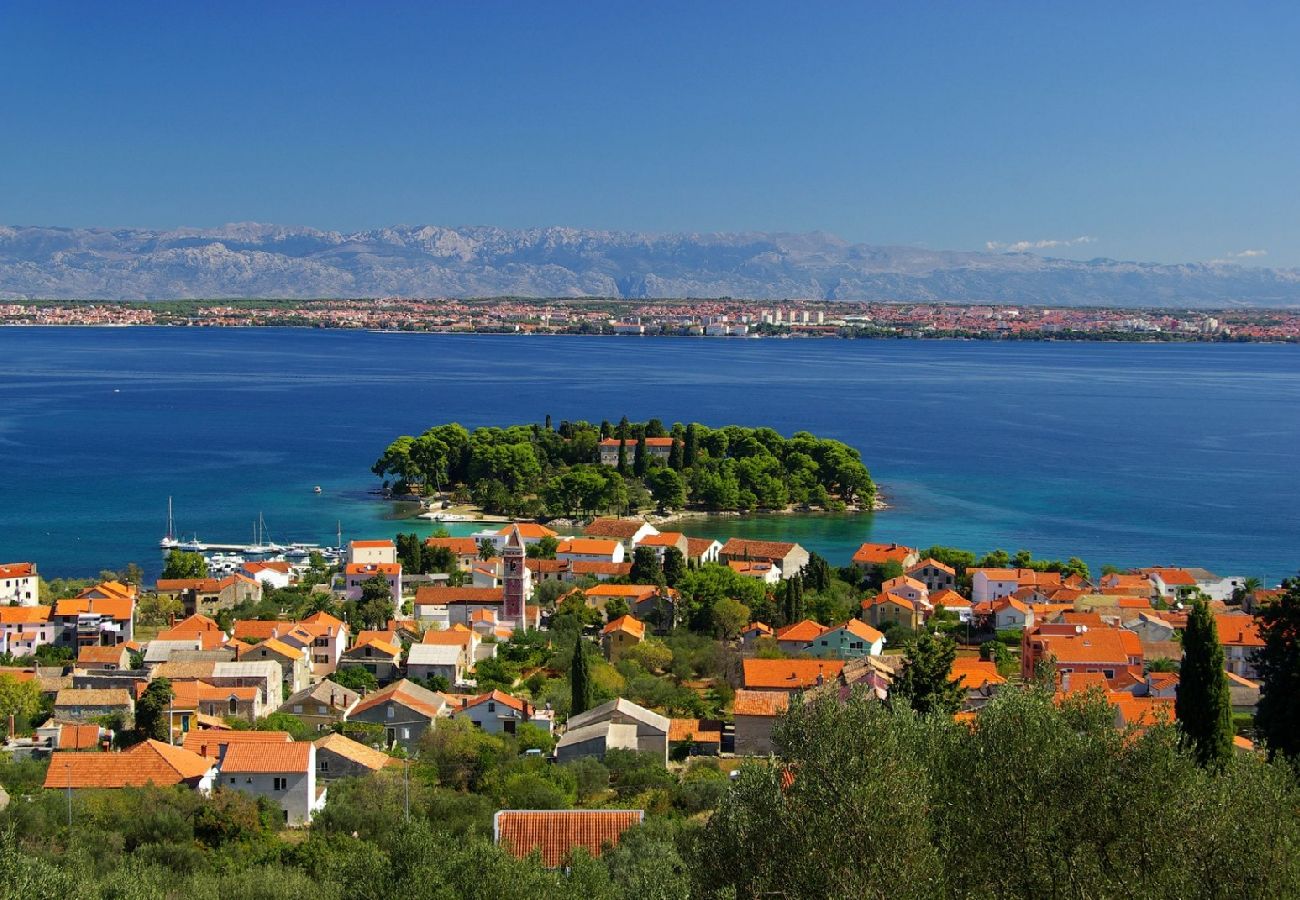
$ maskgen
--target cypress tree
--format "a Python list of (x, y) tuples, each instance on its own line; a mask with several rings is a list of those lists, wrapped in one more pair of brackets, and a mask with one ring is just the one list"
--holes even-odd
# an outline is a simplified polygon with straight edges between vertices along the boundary
[(570, 676), (571, 686), (571, 703), (570, 718), (590, 709), (594, 705), (593, 686), (591, 680), (588, 655), (585, 653), (584, 642), (580, 631), (576, 636)]
[(633, 472), (636, 477), (640, 478), (644, 476), (646, 472), (648, 461), (646, 451), (646, 438), (644, 434), (638, 436), (635, 447), (633, 465)]
[(617, 462), (617, 470), (620, 475), (625, 475), (627, 471), (626, 437), (620, 435)]
[(1184, 654), (1175, 704), (1175, 712), (1182, 729), (1184, 744), (1189, 747), (1200, 766), (1221, 767), (1228, 762), (1233, 751), (1232, 713), (1227, 680), (1224, 671), (1224, 653), (1218, 637), (1215, 622), (1204, 600), (1197, 600), (1190, 613), (1183, 639)]
[(668, 459), (668, 466), (676, 471), (680, 471), (683, 467), (683, 457), (682, 444), (681, 440), (674, 436), (672, 445)]
[(1289, 759), (1300, 757), (1300, 577), (1284, 580), (1282, 595), (1261, 608), (1256, 615), (1264, 646), (1257, 654), (1256, 665), (1261, 681), (1261, 693), (1256, 715), (1255, 724), (1267, 747), (1270, 758), (1280, 754)]
[(691, 423), (686, 427), (683, 454), (683, 465), (687, 468), (693, 467), (696, 461), (698, 448), (698, 437), (695, 424)]
[(600, 436), (601, 440), (607, 439), (613, 435), (613, 427), (608, 420), (602, 420), (600, 427)]

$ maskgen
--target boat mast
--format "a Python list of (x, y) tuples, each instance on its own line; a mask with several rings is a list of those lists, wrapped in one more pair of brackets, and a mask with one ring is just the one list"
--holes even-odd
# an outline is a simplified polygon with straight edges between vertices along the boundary
[(168, 503), (168, 510), (167, 519), (166, 538), (172, 541), (175, 537), (172, 497), (169, 494)]

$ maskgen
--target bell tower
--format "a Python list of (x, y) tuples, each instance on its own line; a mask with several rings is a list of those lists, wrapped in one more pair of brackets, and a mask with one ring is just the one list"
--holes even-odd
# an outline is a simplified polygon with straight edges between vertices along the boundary
[(526, 602), (531, 592), (531, 573), (526, 564), (526, 554), (524, 542), (517, 526), (513, 526), (506, 540), (502, 551), (504, 579), (504, 606), (502, 618), (511, 623), (514, 627), (522, 629), (524, 625)]

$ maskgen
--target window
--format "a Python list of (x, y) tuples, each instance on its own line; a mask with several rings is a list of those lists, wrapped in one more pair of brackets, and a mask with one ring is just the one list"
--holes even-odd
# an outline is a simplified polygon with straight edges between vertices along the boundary
[(253, 778), (251, 777), (246, 777), (245, 784), (249, 785), (253, 784)]
[(232, 776), (231, 778), (230, 776), (230, 782), (232, 785), (237, 783), (237, 781), (236, 777)]
[(395, 710), (391, 705), (386, 708), (386, 717), (391, 719), (395, 717)]
[(232, 715), (237, 713), (237, 699), (232, 696), (229, 701), (229, 711)]
[(493, 701), (489, 701), (488, 706), (488, 712), (495, 712), (495, 704)]
[(292, 711), (296, 714), (301, 714), (303, 711), (303, 704), (295, 704)]
[(328, 772), (328, 764), (327, 760), (321, 759), (318, 764), (318, 769), (321, 773)]
[(401, 736), (403, 740), (409, 739), (410, 735), (409, 728), (401, 728)]
[(1106, 679), (1112, 679), (1115, 677), (1113, 669), (1105, 669), (1101, 672)]
[(274, 780), (274, 791), (284, 791), (287, 787), (287, 778), (281, 777), (276, 777)]

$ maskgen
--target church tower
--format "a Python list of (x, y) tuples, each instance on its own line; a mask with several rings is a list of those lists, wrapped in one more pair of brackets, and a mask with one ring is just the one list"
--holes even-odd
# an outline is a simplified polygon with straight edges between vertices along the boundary
[(517, 526), (513, 526), (506, 540), (502, 552), (504, 576), (504, 606), (502, 618), (517, 628), (523, 629), (525, 616), (525, 604), (531, 592), (531, 573), (526, 564), (526, 554), (524, 542)]

